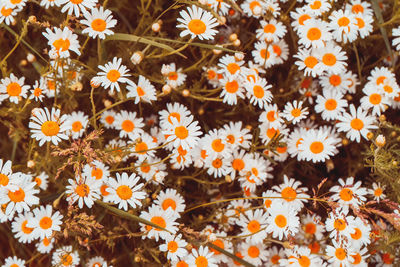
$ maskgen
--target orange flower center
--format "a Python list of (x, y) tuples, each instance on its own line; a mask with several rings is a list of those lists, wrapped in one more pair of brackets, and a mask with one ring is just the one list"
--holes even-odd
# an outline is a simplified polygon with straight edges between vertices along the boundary
[[(69, 254), (65, 254), (61, 256), (61, 263), (65, 266), (70, 266), (72, 263), (73, 259), (71, 255)], [(74, 0), (70, 0), (72, 1)]]
[(134, 123), (130, 120), (124, 120), (121, 125), (121, 127), (124, 131), (128, 132), (132, 132), (135, 127)]
[(52, 219), (50, 217), (46, 216), (45, 216), (41, 218), (39, 222), (39, 226), (43, 229), (45, 230), (50, 228), (52, 225)]
[(362, 237), (362, 233), (360, 229), (358, 228), (353, 229), (356, 231), (352, 234), (351, 235), (352, 238), (356, 240), (358, 240)]
[(177, 251), (178, 247), (178, 243), (175, 241), (172, 241), (168, 242), (168, 246), (167, 244), (168, 250), (169, 252), (174, 253)]
[(0, 173), (0, 185), (4, 186), (8, 185), (9, 179), (10, 178), (6, 175)]
[(334, 99), (329, 99), (325, 102), (325, 106), (326, 110), (327, 110), (331, 111), (336, 109), (337, 105), (337, 101)]
[(257, 258), (259, 256), (260, 252), (259, 248), (256, 246), (250, 246), (248, 249), (248, 255), (252, 258)]
[(198, 256), (195, 261), (196, 267), (207, 267), (208, 265), (208, 261), (206, 257), (204, 256)]
[(227, 65), (227, 69), (230, 73), (231, 74), (233, 75), (234, 74), (238, 71), (240, 70), (240, 66), (236, 63), (230, 63)]
[(54, 136), (58, 134), (60, 129), (60, 128), (57, 122), (53, 121), (47, 121), (43, 123), (41, 127), (41, 130), (45, 136)]
[(275, 218), (275, 223), (278, 227), (282, 228), (286, 227), (287, 223), (287, 219), (286, 218), (284, 215), (277, 215)]
[(353, 191), (351, 189), (347, 188), (343, 188), (340, 192), (339, 194), (341, 199), (344, 201), (348, 201), (352, 200), (353, 196)]
[(88, 185), (84, 184), (81, 184), (76, 187), (75, 192), (78, 196), (83, 197), (87, 197), (89, 195), (90, 191), (90, 187)]
[(121, 76), (120, 72), (117, 70), (113, 70), (115, 69), (111, 70), (107, 73), (107, 76), (106, 76), (108, 80), (114, 83), (114, 82), (118, 82), (117, 81)]
[(26, 220), (22, 223), (21, 228), (21, 230), (26, 234), (30, 234), (33, 230), (33, 228), (26, 227), (26, 224), (29, 222)]
[(272, 24), (268, 24), (264, 26), (264, 32), (267, 33), (274, 33), (276, 30), (276, 26)]
[(205, 33), (207, 28), (205, 23), (202, 20), (198, 19), (192, 19), (188, 24), (188, 29), (193, 33), (197, 35), (199, 35)]
[(334, 224), (334, 228), (339, 231), (343, 231), (346, 227), (347, 226), (346, 222), (342, 219), (335, 219)]
[(326, 53), (326, 55), (325, 53), (322, 59), (323, 63), (328, 66), (332, 66), (335, 65), (335, 64), (337, 60), (336, 61), (336, 56), (334, 54), (330, 53)]
[(137, 90), (137, 93), (139, 97), (141, 97), (145, 95), (145, 92), (139, 85), (136, 90)]
[(20, 95), (22, 90), (21, 86), (17, 83), (15, 82), (13, 82), (8, 85), (7, 86), (7, 92), (9, 96), (18, 96)]
[(308, 234), (315, 234), (316, 232), (317, 227), (316, 227), (315, 223), (310, 223), (312, 222), (308, 223), (305, 226), (305, 232)]
[(92, 21), (91, 26), (94, 31), (103, 32), (106, 28), (107, 25), (105, 21), (102, 19), (97, 18)]
[(300, 265), (300, 266), (305, 267), (306, 267), (310, 266), (311, 262), (309, 258), (306, 256), (300, 256), (298, 259), (298, 261)]
[(23, 189), (21, 188), (19, 188), (19, 189), (13, 192), (11, 191), (8, 192), (8, 196), (10, 200), (11, 201), (17, 203), (15, 202), (20, 202), (24, 201), (25, 197), (25, 193)]
[(175, 136), (176, 134), (177, 138), (182, 139), (186, 139), (189, 135), (189, 133), (186, 127), (184, 126), (179, 126), (175, 128)]
[(146, 143), (144, 142), (140, 142), (135, 145), (135, 149), (136, 153), (141, 154), (145, 154), (147, 149), (148, 149), (148, 147)]
[[(153, 217), (152, 217), (150, 221), (155, 224), (159, 226), (160, 227), (165, 228), (166, 226), (166, 222), (163, 217), (159, 216), (155, 216)], [(148, 231), (152, 229), (152, 226), (146, 225), (146, 228)], [(157, 228), (154, 229), (157, 231), (163, 231)]]
[(131, 198), (133, 193), (130, 187), (126, 185), (122, 185), (118, 187), (116, 191), (117, 195), (123, 200), (126, 200)]
[(307, 67), (313, 69), (311, 68), (315, 68), (313, 67), (318, 64), (318, 61), (316, 57), (312, 56), (308, 56), (304, 61), (304, 63), (306, 66)]
[(356, 118), (352, 120), (350, 124), (352, 128), (359, 131), (360, 130), (364, 127), (364, 125), (363, 121), (357, 118)]
[(312, 142), (310, 146), (310, 151), (315, 154), (319, 154), (320, 153), (324, 150), (324, 146), (322, 142), (318, 141), (314, 141), (316, 142)]
[(219, 152), (223, 151), (225, 146), (222, 142), (221, 139), (217, 139), (213, 140), (211, 145), (213, 150), (217, 152)]
[(291, 115), (294, 117), (299, 117), (301, 114), (301, 110), (299, 108), (295, 108), (291, 111)]
[(340, 27), (344, 27), (349, 25), (350, 24), (350, 20), (346, 17), (340, 17), (342, 18), (338, 19), (338, 24)]
[(53, 42), (53, 46), (55, 47), (57, 51), (62, 50), (60, 51), (65, 51), (69, 49), (70, 45), (70, 43), (69, 39), (65, 39), (65, 40), (61, 38), (59, 39), (58, 39)]
[(256, 84), (253, 88), (253, 92), (255, 97), (259, 98), (263, 98), (264, 96), (264, 90), (261, 86), (257, 85)]
[(338, 75), (331, 75), (329, 79), (330, 84), (334, 86), (337, 86), (341, 84), (341, 77)]
[(304, 21), (305, 21), (311, 18), (308, 14), (305, 14), (301, 15), (298, 19), (298, 21), (300, 25), (304, 25)]
[(102, 169), (94, 167), (91, 172), (91, 176), (96, 178), (96, 180), (98, 180), (102, 178), (103, 177), (103, 173)]
[(11, 8), (7, 8), (3, 7), (1, 10), (1, 14), (5, 17), (7, 17), (11, 15), (12, 11), (12, 10)]
[(345, 259), (347, 255), (346, 251), (342, 248), (337, 248), (335, 252), (335, 255), (337, 259), (341, 260), (341, 261)]
[(315, 41), (320, 39), (322, 34), (320, 29), (315, 27), (314, 28), (310, 28), (307, 33), (307, 38), (312, 41)]
[(380, 94), (374, 93), (369, 96), (369, 100), (371, 104), (376, 105), (380, 103), (382, 98)]
[(175, 200), (171, 199), (172, 198), (168, 198), (166, 199), (162, 202), (162, 206), (163, 210), (167, 210), (170, 206), (174, 211), (176, 208), (176, 204)]
[(241, 171), (244, 168), (245, 164), (243, 160), (239, 158), (235, 159), (234, 159), (232, 163), (232, 165), (233, 169), (237, 171)]
[(232, 93), (232, 94), (237, 92), (239, 88), (238, 82), (236, 80), (232, 80), (234, 81), (228, 82), (225, 84), (225, 88), (228, 93)]
[(76, 121), (72, 123), (72, 131), (75, 132), (79, 132), (82, 128), (83, 127), (81, 122), (80, 121)]
[(247, 229), (252, 233), (258, 232), (260, 229), (260, 223), (258, 221), (254, 220), (253, 220), (249, 222), (247, 226)]

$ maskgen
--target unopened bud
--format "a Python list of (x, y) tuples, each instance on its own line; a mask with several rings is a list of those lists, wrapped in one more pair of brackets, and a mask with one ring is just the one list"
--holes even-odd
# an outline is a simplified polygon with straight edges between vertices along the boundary
[(226, 175), (225, 177), (225, 181), (228, 183), (232, 182), (232, 179), (230, 175)]
[(100, 82), (97, 81), (97, 79), (93, 78), (90, 80), (90, 83), (91, 87), (96, 88), (100, 86)]
[(70, 89), (73, 91), (82, 91), (83, 87), (82, 83), (81, 82), (77, 82), (75, 83), (70, 86)]
[(163, 93), (166, 95), (170, 93), (172, 89), (171, 86), (170, 86), (167, 84), (165, 84), (162, 88)]
[(221, 25), (224, 25), (226, 22), (226, 18), (223, 16), (222, 15), (218, 21)]
[(24, 59), (20, 61), (20, 66), (24, 67), (28, 65), (28, 61)]
[(155, 32), (159, 32), (161, 28), (161, 26), (157, 21), (156, 23), (152, 24), (152, 30)]
[(33, 168), (35, 166), (35, 162), (33, 160), (29, 160), (27, 163), (27, 167), (29, 168)]
[(238, 39), (234, 41), (233, 44), (236, 48), (237, 47), (241, 45), (241, 41)]
[(184, 97), (188, 97), (190, 95), (190, 91), (188, 89), (184, 89), (182, 92), (182, 94)]
[(36, 17), (34, 16), (29, 16), (28, 21), (30, 23), (36, 23), (37, 21)]
[(381, 122), (385, 122), (386, 120), (386, 116), (383, 114), (379, 116), (379, 121)]
[(378, 147), (382, 147), (386, 144), (386, 140), (384, 136), (380, 134), (380, 135), (377, 136), (375, 140), (375, 142)]
[[(216, 55), (218, 55), (222, 53), (222, 50), (220, 49), (213, 49), (213, 53)], [(222, 46), (216, 45), (220, 47)]]
[(238, 39), (238, 37), (236, 33), (234, 33), (230, 35), (229, 38), (230, 41), (233, 42)]
[(112, 104), (112, 102), (110, 100), (106, 99), (103, 101), (104, 106), (107, 108), (111, 106)]
[(136, 262), (140, 262), (141, 261), (141, 257), (137, 255), (137, 256), (134, 257), (134, 261)]
[(368, 140), (371, 140), (374, 136), (375, 135), (371, 132), (368, 132), (366, 136)]
[(235, 55), (234, 56), (236, 61), (240, 61), (244, 59), (244, 53), (235, 53)]
[(202, 107), (200, 109), (199, 107), (198, 113), (199, 115), (203, 115), (205, 111), (204, 110)]
[(343, 138), (342, 140), (342, 144), (345, 146), (349, 144), (349, 140), (347, 138)]
[(133, 53), (130, 59), (133, 64), (136, 65), (140, 63), (143, 59), (143, 57), (144, 57), (142, 52), (141, 51), (137, 51)]
[(36, 57), (31, 53), (28, 53), (27, 56), (27, 61), (31, 63), (35, 62), (36, 61)]
[(348, 101), (352, 101), (353, 97), (349, 94), (348, 94), (345, 96)]

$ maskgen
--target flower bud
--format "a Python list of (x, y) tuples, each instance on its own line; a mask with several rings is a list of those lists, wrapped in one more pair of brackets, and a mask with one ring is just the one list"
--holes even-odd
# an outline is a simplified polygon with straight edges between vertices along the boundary
[(380, 134), (380, 135), (377, 136), (375, 140), (375, 142), (378, 147), (382, 147), (386, 144), (386, 140), (384, 136)]
[(141, 51), (137, 51), (133, 53), (130, 59), (133, 64), (136, 65), (140, 63), (143, 59), (143, 57), (144, 57), (142, 52)]

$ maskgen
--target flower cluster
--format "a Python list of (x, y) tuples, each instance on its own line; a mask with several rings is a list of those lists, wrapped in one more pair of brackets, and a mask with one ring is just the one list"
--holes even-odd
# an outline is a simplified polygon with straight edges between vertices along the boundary
[[(2, 146), (0, 164), (0, 228), (10, 245), (1, 266), (112, 266), (120, 266), (133, 261), (146, 265), (203, 267), (230, 266), (396, 266), (400, 261), (398, 235), (391, 238), (390, 233), (400, 232), (400, 207), (396, 192), (390, 192), (398, 183), (400, 153), (398, 147), (400, 128), (396, 126), (400, 99), (396, 60), (400, 46), (400, 27), (392, 28), (390, 37), (384, 29), (398, 20), (398, 3), (388, 1), (268, 0), (202, 0), (186, 2), (155, 1), (43, 0), (0, 0), (0, 46), (9, 35), (18, 40), (0, 62), (0, 121), (9, 132), (0, 136)], [(18, 64), (12, 61), (18, 58), (14, 50), (28, 55)], [(365, 168), (363, 155), (372, 155), (372, 162), (366, 161), (371, 170)], [(38, 17), (22, 18), (33, 10), (38, 11)], [(379, 167), (385, 160), (391, 164), (380, 171)], [(94, 224), (101, 230), (95, 234), (89, 226)], [(87, 218), (87, 230), (79, 218)], [(380, 33), (385, 41), (378, 43)]]

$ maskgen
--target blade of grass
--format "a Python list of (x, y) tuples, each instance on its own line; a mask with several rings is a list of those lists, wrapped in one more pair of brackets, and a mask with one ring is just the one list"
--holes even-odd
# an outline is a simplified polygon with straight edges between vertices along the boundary
[(251, 264), (248, 262), (229, 252), (211, 243), (207, 243), (206, 245), (211, 248), (214, 249), (230, 258), (237, 262), (238, 262), (247, 267), (255, 267), (255, 265)]
[[(21, 40), (21, 44), (22, 43), (27, 47), (40, 58), (47, 63), (47, 60), (35, 49), (28, 43), (22, 38)], [(12, 29), (4, 23), (1, 25), (0, 26), (4, 28), (12, 34), (17, 38), (18, 38), (18, 34)]]
[(117, 208), (113, 207), (109, 205), (104, 202), (97, 200), (96, 203), (104, 208), (117, 215), (120, 217), (124, 218), (141, 223), (148, 225), (153, 227), (167, 232), (172, 234), (171, 232), (164, 228), (157, 225), (150, 221), (144, 219), (137, 216), (121, 210)]
[[(236, 53), (240, 53), (240, 51), (238, 51), (222, 47), (223, 46), (219, 46), (202, 43), (191, 42), (190, 45), (195, 46), (197, 46), (203, 48), (221, 50), (227, 52)], [(165, 38), (149, 36), (146, 36), (147, 39), (151, 39), (155, 40), (168, 42), (180, 44), (185, 44), (188, 42), (181, 41)]]
[[(165, 44), (154, 41), (147, 38), (134, 35), (130, 34), (118, 33), (113, 34), (115, 35), (108, 36), (105, 40), (105, 41), (114, 40), (127, 41), (134, 42), (138, 42), (151, 45), (157, 47), (164, 49), (170, 52), (175, 52), (175, 49)], [(179, 52), (177, 54), (185, 58), (186, 58), (184, 55)]]
[(376, 16), (378, 20), (380, 30), (390, 57), (391, 57), (392, 65), (393, 67), (395, 60), (394, 62), (392, 51), (389, 40), (388, 38), (386, 29), (382, 26), (380, 25), (384, 23), (383, 17), (378, 3), (377, 0), (372, 0), (371, 3), (372, 3), (372, 7)]

